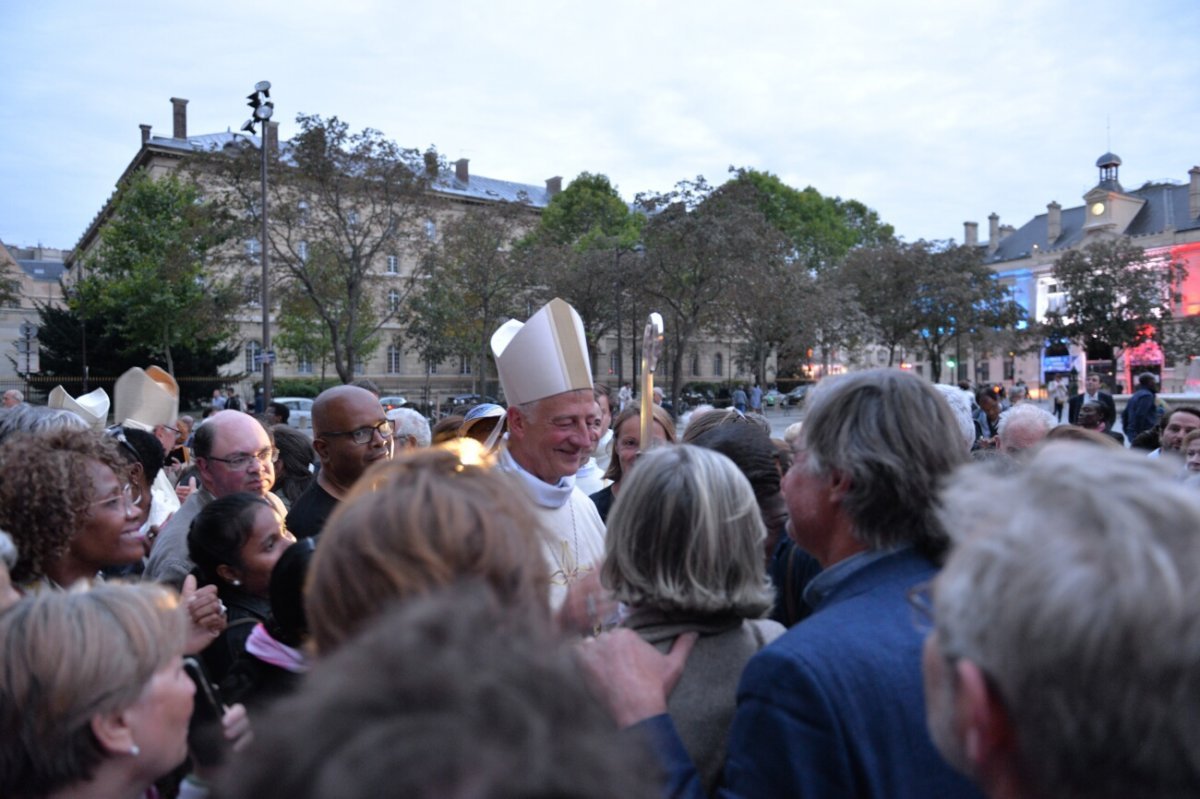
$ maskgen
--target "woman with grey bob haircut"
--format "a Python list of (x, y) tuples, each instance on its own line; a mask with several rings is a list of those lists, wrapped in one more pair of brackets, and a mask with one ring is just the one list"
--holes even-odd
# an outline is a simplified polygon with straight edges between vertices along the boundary
[(748, 659), (785, 630), (776, 622), (759, 619), (773, 603), (773, 592), (766, 576), (761, 547), (766, 534), (756, 498), (748, 481), (734, 463), (720, 453), (688, 445), (652, 449), (626, 479), (609, 519), (601, 582), (632, 610), (624, 624), (665, 653), (683, 633), (696, 632), (701, 635), (667, 704), (693, 762), (699, 764), (705, 789), (712, 793), (724, 764), (726, 739), (734, 711), (738, 679)]

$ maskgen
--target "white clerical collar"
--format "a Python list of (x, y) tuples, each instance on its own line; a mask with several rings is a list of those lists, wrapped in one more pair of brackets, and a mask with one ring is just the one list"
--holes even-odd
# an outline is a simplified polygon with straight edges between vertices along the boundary
[(500, 451), (498, 460), (500, 468), (517, 476), (523, 484), (527, 493), (535, 503), (543, 507), (555, 509), (562, 507), (568, 502), (575, 486), (575, 476), (561, 477), (557, 484), (550, 485), (523, 468), (511, 455), (506, 447)]

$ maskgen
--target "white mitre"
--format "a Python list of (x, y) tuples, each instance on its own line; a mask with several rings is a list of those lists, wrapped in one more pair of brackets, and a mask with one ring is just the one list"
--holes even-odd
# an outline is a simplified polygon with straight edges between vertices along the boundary
[(114, 387), (114, 417), (115, 423), (153, 432), (154, 428), (159, 425), (174, 427), (178, 418), (179, 396), (178, 384), (169, 373), (157, 366), (151, 366), (145, 370), (135, 367), (127, 371), (118, 378)]
[(490, 340), (505, 398), (509, 406), (520, 405), (573, 390), (593, 389), (591, 367), (582, 320), (574, 308), (560, 298), (554, 298), (524, 323), (512, 319), (496, 330)]
[(77, 398), (72, 397), (60, 384), (50, 392), (47, 403), (48, 408), (62, 409), (70, 411), (81, 417), (94, 429), (101, 431), (105, 430), (110, 404), (110, 399), (106, 391), (102, 388), (98, 388)]

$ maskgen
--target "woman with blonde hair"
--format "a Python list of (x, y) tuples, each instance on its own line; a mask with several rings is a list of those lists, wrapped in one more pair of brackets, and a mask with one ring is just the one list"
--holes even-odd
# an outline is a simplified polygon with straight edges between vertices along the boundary
[(507, 475), (490, 467), (476, 442), (464, 438), (463, 443), (411, 452), (369, 469), (327, 522), (311, 565), (304, 598), (312, 641), (322, 657), (356, 635), (389, 604), (473, 578), (487, 585), (502, 606), (533, 611), (549, 621), (548, 578), (542, 553), (542, 531), (519, 489)]
[[(612, 481), (610, 485), (590, 495), (603, 521), (607, 519), (623, 478), (630, 470), (642, 452), (640, 420), (640, 407), (630, 406), (620, 413), (614, 422), (613, 451), (609, 466), (604, 475), (604, 479)], [(675, 443), (677, 439), (675, 425), (669, 413), (657, 405), (652, 405), (653, 437), (657, 443)]]
[(651, 450), (628, 479), (610, 515), (601, 582), (631, 610), (623, 624), (666, 653), (681, 634), (695, 632), (700, 635), (667, 705), (693, 762), (700, 764), (705, 789), (711, 793), (724, 765), (725, 741), (734, 712), (738, 679), (748, 659), (785, 630), (779, 623), (762, 619), (775, 598), (766, 574), (762, 548), (766, 532), (757, 500), (748, 480), (728, 457), (690, 444)]
[(24, 599), (0, 615), (0, 639), (5, 645), (0, 677), (0, 795), (14, 798), (77, 795), (135, 798), (185, 760), (194, 686), (181, 665), (188, 622), (175, 593), (159, 585), (98, 584), (86, 590), (44, 591)]

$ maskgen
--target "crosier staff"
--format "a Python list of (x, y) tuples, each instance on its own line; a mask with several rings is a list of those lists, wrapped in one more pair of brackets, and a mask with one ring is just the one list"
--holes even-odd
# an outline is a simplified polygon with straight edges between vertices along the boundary
[(642, 366), (642, 391), (640, 407), (640, 452), (648, 451), (653, 445), (653, 416), (652, 412), (654, 380), (654, 375), (661, 352), (663, 341), (663, 318), (658, 312), (651, 312), (648, 318), (643, 337)]

